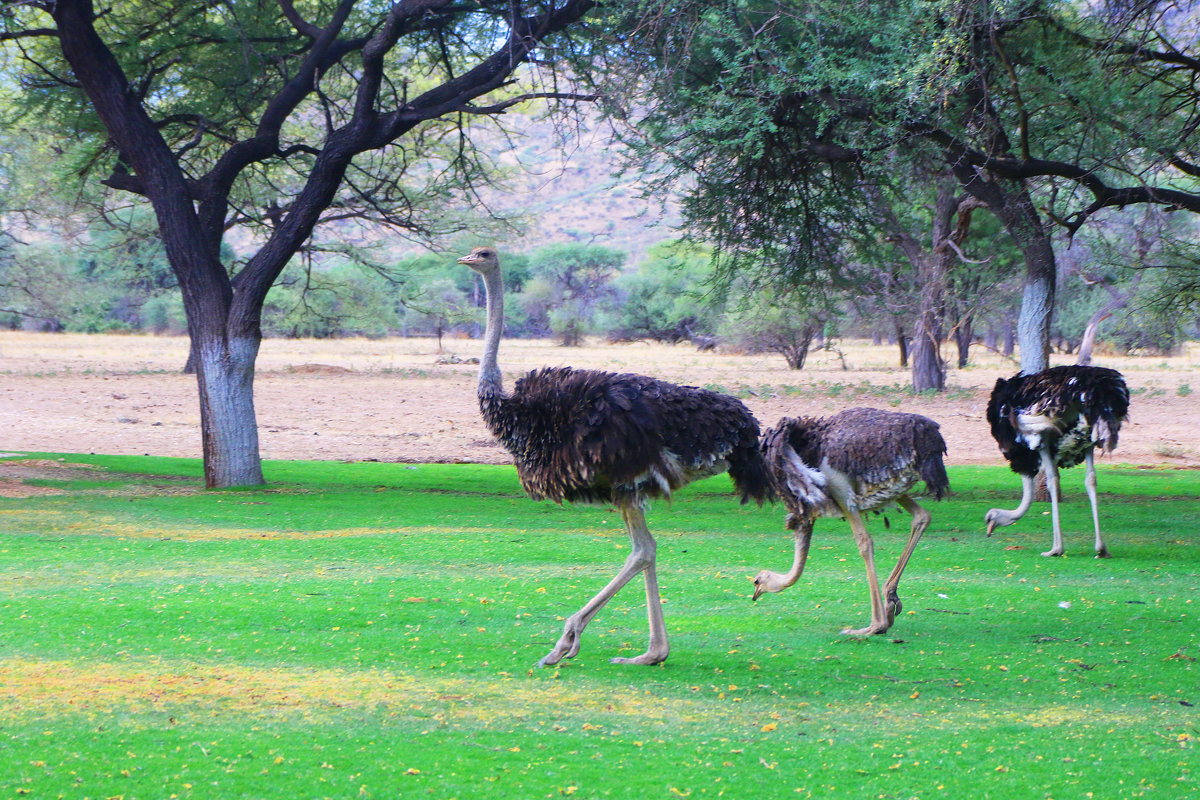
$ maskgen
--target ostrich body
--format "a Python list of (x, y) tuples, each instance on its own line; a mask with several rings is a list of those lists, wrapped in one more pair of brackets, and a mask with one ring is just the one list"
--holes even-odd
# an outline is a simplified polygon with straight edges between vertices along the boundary
[(758, 446), (759, 425), (741, 401), (712, 391), (672, 384), (644, 376), (562, 368), (542, 368), (518, 380), (511, 395), (504, 392), (497, 358), (503, 319), (503, 282), (495, 249), (479, 246), (459, 261), (483, 276), (487, 300), (487, 319), (479, 375), (478, 396), (485, 425), (512, 455), (524, 490), (534, 499), (611, 504), (621, 512), (631, 540), (632, 550), (617, 575), (577, 612), (566, 620), (561, 638), (538, 665), (546, 666), (577, 655), (583, 630), (604, 605), (639, 572), (644, 576), (650, 634), (647, 652), (633, 658), (612, 658), (613, 663), (656, 664), (666, 659), (669, 651), (655, 569), (656, 544), (645, 523), (644, 512), (648, 498), (669, 498), (672, 492), (693, 480), (728, 471), (743, 502), (771, 500), (770, 482)]
[(1108, 453), (1116, 447), (1120, 427), (1128, 412), (1129, 394), (1121, 373), (1108, 368), (1073, 365), (1055, 367), (1030, 375), (1017, 375), (1010, 379), (998, 379), (987, 407), (987, 418), (993, 435), (1012, 470), (1022, 477), (1023, 493), (1020, 505), (1014, 510), (990, 509), (985, 517), (989, 537), (996, 527), (1013, 524), (1027, 512), (1033, 499), (1034, 480), (1040, 468), (1045, 475), (1051, 502), (1053, 537), (1052, 547), (1042, 556), (1061, 556), (1064, 552), (1058, 509), (1059, 483), (1057, 469), (1086, 463), (1085, 486), (1091, 505), (1095, 535), (1096, 558), (1106, 558), (1110, 555), (1101, 537), (1098, 513), (1094, 451), (1097, 447)]
[[(820, 517), (844, 517), (849, 523), (866, 566), (871, 606), (871, 622), (866, 628), (842, 630), (844, 634), (859, 636), (884, 633), (893, 623), (902, 606), (898, 594), (899, 579), (932, 515), (912, 499), (911, 492), (919, 480), (936, 499), (941, 499), (950, 487), (941, 456), (947, 451), (937, 423), (925, 416), (857, 407), (827, 418), (785, 418), (762, 436), (761, 445), (776, 494), (781, 497), (788, 510), (786, 526), (794, 532), (795, 550), (793, 566), (787, 574), (764, 571), (755, 576), (754, 600), (763, 594), (779, 592), (796, 582), (804, 569), (815, 520)], [(862, 512), (880, 509), (894, 501), (913, 516), (910, 535), (902, 554), (881, 590), (874, 560), (874, 544), (863, 522)]]

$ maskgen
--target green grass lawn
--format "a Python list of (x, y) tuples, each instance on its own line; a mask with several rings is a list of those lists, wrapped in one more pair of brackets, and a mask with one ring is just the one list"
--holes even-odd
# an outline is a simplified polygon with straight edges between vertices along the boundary
[[(781, 508), (738, 507), (723, 476), (695, 485), (647, 515), (659, 542), (659, 571), (673, 653), (664, 665), (648, 668), (608, 664), (609, 656), (639, 654), (647, 641), (641, 580), (623, 590), (587, 630), (580, 655), (554, 669), (535, 669), (571, 614), (615, 573), (629, 548), (619, 516), (607, 509), (534, 503), (523, 496), (511, 467), (273, 462), (267, 465), (268, 489), (204, 492), (198, 462), (160, 458), (34, 455), (94, 466), (42, 484), (62, 493), (0, 500), (0, 798), (537, 798), (541, 797), (1184, 798), (1200, 792), (1196, 752), (1200, 731), (1200, 473), (1110, 466), (1099, 472), (1102, 522), (1113, 560), (1091, 558), (1090, 514), (1079, 470), (1064, 473), (1066, 558), (1045, 559), (1051, 528), (1040, 504), (1021, 522), (986, 539), (982, 521), (988, 507), (1017, 505), (1020, 481), (1003, 467), (951, 469), (953, 496), (940, 504), (900, 586), (905, 610), (889, 634), (860, 641), (837, 633), (870, 618), (863, 566), (844, 521), (819, 521), (806, 574), (789, 591), (751, 603), (751, 576), (761, 568), (786, 569), (792, 557)], [(904, 543), (909, 519), (897, 513), (869, 520), (884, 575)]]

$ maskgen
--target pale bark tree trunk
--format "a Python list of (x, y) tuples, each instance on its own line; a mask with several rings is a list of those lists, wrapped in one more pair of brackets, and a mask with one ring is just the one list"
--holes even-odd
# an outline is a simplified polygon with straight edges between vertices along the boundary
[(206, 486), (249, 486), (263, 483), (253, 390), (253, 383), (259, 340), (251, 337), (230, 340), (201, 341), (198, 347), (199, 357), (198, 380), (201, 410), (201, 426)]
[(1050, 328), (1055, 302), (1055, 264), (1053, 251), (1048, 238), (1043, 235), (1043, 242), (1031, 242), (1026, 255), (1026, 271), (1022, 297), (1022, 304), (1017, 326), (1017, 343), (1020, 350), (1020, 366), (1023, 373), (1032, 374), (1046, 370), (1049, 365), (1050, 339)]

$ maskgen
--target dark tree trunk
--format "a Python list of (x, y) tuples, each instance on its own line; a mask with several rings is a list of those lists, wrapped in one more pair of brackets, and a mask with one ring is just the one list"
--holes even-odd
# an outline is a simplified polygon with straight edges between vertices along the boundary
[(805, 326), (798, 336), (789, 341), (778, 349), (784, 357), (790, 369), (797, 370), (803, 369), (814, 339), (821, 328), (815, 326)]
[(966, 368), (969, 362), (969, 350), (974, 338), (973, 323), (973, 316), (968, 313), (960, 322), (954, 333), (954, 337), (957, 349), (957, 365), (959, 369)]
[[(889, 234), (889, 239), (897, 245), (914, 269), (919, 290), (918, 314), (912, 339), (912, 384), (915, 391), (941, 391), (945, 389), (946, 369), (941, 354), (946, 312), (946, 294), (951, 270), (959, 258), (963, 258), (960, 246), (969, 231), (971, 214), (981, 204), (971, 196), (959, 197), (954, 181), (948, 176), (942, 176), (937, 182), (934, 209), (929, 235), (930, 245), (926, 248), (919, 238), (904, 228), (892, 209), (878, 193), (868, 191), (868, 196)], [(902, 349), (901, 366), (907, 366), (907, 352)]]
[(895, 340), (898, 347), (899, 365), (902, 368), (907, 368), (909, 363), (909, 337), (901, 330), (898, 322), (896, 322), (897, 330)]
[(916, 267), (919, 289), (919, 314), (913, 338), (912, 361), (912, 385), (915, 392), (935, 391), (939, 392), (945, 389), (945, 369), (940, 350), (944, 335), (945, 296), (948, 272), (953, 264), (954, 254), (946, 244), (952, 233), (954, 216), (959, 203), (955, 195), (955, 186), (947, 180), (940, 180), (937, 186), (931, 232), (932, 247), (927, 251), (913, 244), (909, 257)]
[[(945, 372), (937, 342), (928, 330), (918, 332), (913, 341), (911, 378), (913, 390), (917, 392), (932, 391), (937, 393), (945, 388)], [(923, 320), (927, 325), (929, 320)]]

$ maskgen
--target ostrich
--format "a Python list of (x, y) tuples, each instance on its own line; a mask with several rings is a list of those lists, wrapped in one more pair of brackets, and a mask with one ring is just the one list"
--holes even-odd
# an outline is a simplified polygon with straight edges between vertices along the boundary
[(664, 498), (693, 480), (728, 471), (743, 502), (753, 499), (760, 504), (772, 498), (768, 474), (758, 448), (759, 425), (741, 401), (718, 393), (631, 374), (619, 374), (566, 367), (537, 369), (517, 381), (512, 395), (504, 392), (497, 357), (503, 321), (503, 282), (496, 250), (479, 246), (458, 261), (482, 275), (486, 292), (487, 318), (477, 387), (482, 416), (491, 432), (513, 456), (522, 486), (532, 499), (610, 504), (620, 511), (631, 540), (632, 550), (617, 575), (578, 611), (566, 619), (562, 636), (538, 666), (552, 665), (577, 654), (585, 627), (608, 601), (639, 572), (643, 572), (650, 632), (647, 651), (633, 658), (612, 658), (611, 662), (650, 665), (666, 660), (669, 650), (655, 568), (656, 544), (645, 523), (644, 512), (648, 498)]
[(1106, 558), (1110, 555), (1101, 537), (1097, 503), (1094, 449), (1098, 447), (1109, 453), (1117, 445), (1120, 426), (1128, 413), (1129, 393), (1121, 374), (1110, 368), (1072, 365), (1054, 367), (1032, 375), (1019, 374), (1010, 379), (998, 379), (987, 407), (987, 418), (993, 435), (1012, 470), (1022, 477), (1023, 493), (1020, 505), (1014, 510), (990, 509), (985, 517), (989, 537), (996, 527), (1013, 524), (1027, 512), (1033, 499), (1034, 479), (1040, 468), (1045, 475), (1051, 502), (1053, 537), (1052, 547), (1043, 556), (1061, 556), (1064, 552), (1058, 509), (1058, 468), (1075, 466), (1082, 461), (1086, 464), (1085, 486), (1091, 505), (1095, 534), (1096, 558)]
[[(795, 549), (793, 566), (787, 575), (763, 570), (754, 579), (754, 600), (764, 593), (777, 593), (796, 582), (804, 569), (814, 522), (819, 517), (844, 517), (849, 523), (866, 566), (871, 604), (871, 622), (866, 628), (842, 630), (843, 634), (858, 636), (881, 634), (891, 626), (902, 607), (898, 594), (899, 579), (932, 515), (910, 497), (916, 482), (924, 481), (927, 491), (940, 501), (950, 487), (941, 456), (947, 450), (937, 422), (921, 415), (855, 407), (828, 418), (785, 418), (763, 435), (761, 442), (775, 493), (781, 497), (788, 511), (786, 526), (794, 531)], [(880, 591), (874, 559), (874, 547), (861, 513), (879, 509), (895, 501), (913, 516), (910, 536), (899, 560)]]

